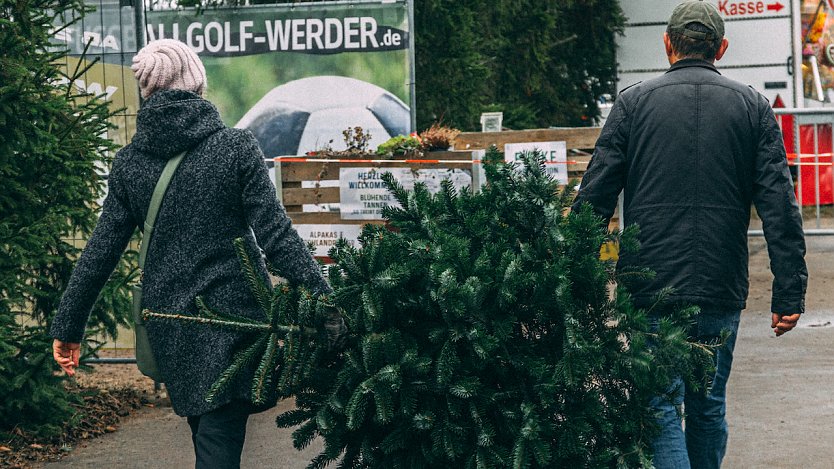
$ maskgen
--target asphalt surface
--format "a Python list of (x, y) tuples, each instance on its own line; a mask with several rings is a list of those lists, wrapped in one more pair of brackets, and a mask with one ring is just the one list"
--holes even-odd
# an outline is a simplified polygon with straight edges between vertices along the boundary
[[(808, 239), (808, 260), (810, 276), (807, 310), (796, 330), (778, 338), (771, 333), (769, 303), (771, 278), (763, 239), (751, 239), (751, 292), (748, 308), (743, 314), (728, 391), (728, 415), (730, 438), (724, 468), (832, 468), (834, 462), (834, 362), (834, 237)], [(62, 461), (45, 465), (49, 469), (72, 468), (187, 468), (195, 465), (189, 430), (184, 419), (175, 416), (169, 408), (147, 409), (124, 423), (118, 431), (90, 442), (74, 451)], [(290, 431), (276, 428), (274, 421), (276, 414), (291, 407), (291, 402), (283, 402), (278, 408), (255, 416), (250, 420), (242, 464), (243, 469), (266, 468), (303, 469), (321, 446), (316, 441), (304, 453), (293, 450)]]

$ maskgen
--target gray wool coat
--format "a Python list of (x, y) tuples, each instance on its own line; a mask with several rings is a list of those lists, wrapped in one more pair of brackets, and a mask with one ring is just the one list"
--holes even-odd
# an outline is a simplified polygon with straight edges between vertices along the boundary
[[(153, 189), (168, 159), (185, 150), (189, 151), (174, 175), (160, 209), (146, 260), (143, 284), (143, 307), (162, 312), (196, 314), (195, 298), (202, 295), (209, 306), (219, 311), (265, 319), (247, 286), (233, 246), (234, 238), (245, 237), (251, 256), (263, 277), (268, 280), (266, 266), (256, 247), (260, 246), (271, 264), (291, 283), (301, 285), (321, 294), (331, 290), (277, 198), (256, 139), (247, 131), (225, 127), (214, 105), (193, 93), (173, 90), (154, 93), (140, 108), (134, 140), (117, 153), (108, 182), (109, 189), (100, 219), (76, 265), (50, 330), (52, 336), (62, 341), (81, 342), (91, 308), (137, 227), (142, 227)], [(199, 325), (152, 322), (148, 324), (148, 335), (176, 414), (184, 416), (200, 415), (237, 399), (248, 399), (252, 370), (210, 405), (203, 399), (212, 384), (230, 364), (234, 353), (246, 340), (242, 334)]]

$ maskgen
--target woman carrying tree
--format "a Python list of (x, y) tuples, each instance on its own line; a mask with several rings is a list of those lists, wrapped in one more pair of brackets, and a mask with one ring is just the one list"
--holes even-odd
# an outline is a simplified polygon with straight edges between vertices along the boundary
[[(127, 245), (136, 227), (143, 227), (157, 182), (170, 159), (183, 155), (159, 207), (142, 274), (142, 308), (197, 314), (196, 297), (200, 297), (209, 307), (256, 320), (265, 318), (244, 279), (232, 240), (243, 237), (248, 251), (256, 254), (262, 248), (268, 262), (290, 283), (301, 285), (318, 294), (330, 293), (330, 287), (275, 195), (259, 145), (250, 132), (228, 127), (222, 122), (215, 106), (202, 97), (206, 88), (206, 74), (200, 59), (186, 44), (173, 40), (153, 41), (135, 55), (133, 68), (143, 99), (133, 141), (117, 153), (108, 181), (108, 192), (98, 224), (75, 267), (51, 328), (55, 361), (72, 377), (79, 363), (80, 345), (92, 306)], [(239, 467), (248, 416), (275, 404), (255, 406), (249, 402), (249, 386), (254, 370), (249, 370), (210, 403), (203, 398), (222, 372), (230, 366), (234, 352), (246, 345), (246, 336), (238, 332), (178, 323), (148, 322), (147, 329), (150, 344), (175, 412), (189, 419), (198, 467), (228, 468)], [(334, 343), (345, 334), (344, 322), (334, 309), (326, 325), (328, 340)], [(253, 256), (259, 275), (268, 282), (267, 268), (262, 256)]]

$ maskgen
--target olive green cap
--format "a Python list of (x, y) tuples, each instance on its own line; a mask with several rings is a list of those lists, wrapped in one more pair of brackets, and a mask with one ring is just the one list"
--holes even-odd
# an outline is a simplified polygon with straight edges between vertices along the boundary
[[(691, 38), (699, 40), (709, 40), (722, 39), (724, 36), (724, 22), (718, 10), (713, 4), (698, 0), (689, 0), (678, 5), (674, 10), (668, 23), (667, 30), (668, 33), (678, 33)], [(708, 33), (698, 31), (694, 31), (685, 27), (691, 23), (699, 23), (712, 31)]]

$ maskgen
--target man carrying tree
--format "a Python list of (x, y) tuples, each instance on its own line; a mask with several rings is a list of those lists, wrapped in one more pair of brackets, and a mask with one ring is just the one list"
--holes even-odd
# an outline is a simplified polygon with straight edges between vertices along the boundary
[[(716, 340), (726, 330), (730, 335), (714, 355), (715, 367), (709, 392), (687, 389), (679, 379), (673, 386), (673, 398), (658, 397), (650, 404), (657, 409), (660, 434), (652, 444), (656, 468), (719, 468), (725, 452), (728, 432), (725, 417), (725, 396), (741, 309), (745, 309), (749, 283), (747, 237), (751, 203), (762, 218), (773, 275), (771, 326), (778, 337), (794, 328), (803, 310), (808, 275), (804, 259), (805, 245), (801, 219), (788, 170), (781, 133), (767, 99), (749, 87), (722, 76), (713, 65), (728, 49), (722, 17), (712, 3), (686, 0), (674, 9), (663, 38), (670, 68), (664, 75), (630, 87), (620, 94), (603, 129), (573, 208), (588, 203), (607, 221), (614, 213), (619, 193), (624, 189), (624, 217), (627, 224), (640, 227), (640, 251), (622, 255), (618, 265), (619, 272), (646, 267), (656, 274), (627, 283), (636, 304), (650, 309), (650, 315), (658, 321), (670, 303), (698, 305), (701, 309), (692, 326), (691, 337), (700, 341)], [(668, 286), (674, 290), (660, 306), (657, 295)], [(685, 434), (676, 407), (683, 404), (686, 417)]]

